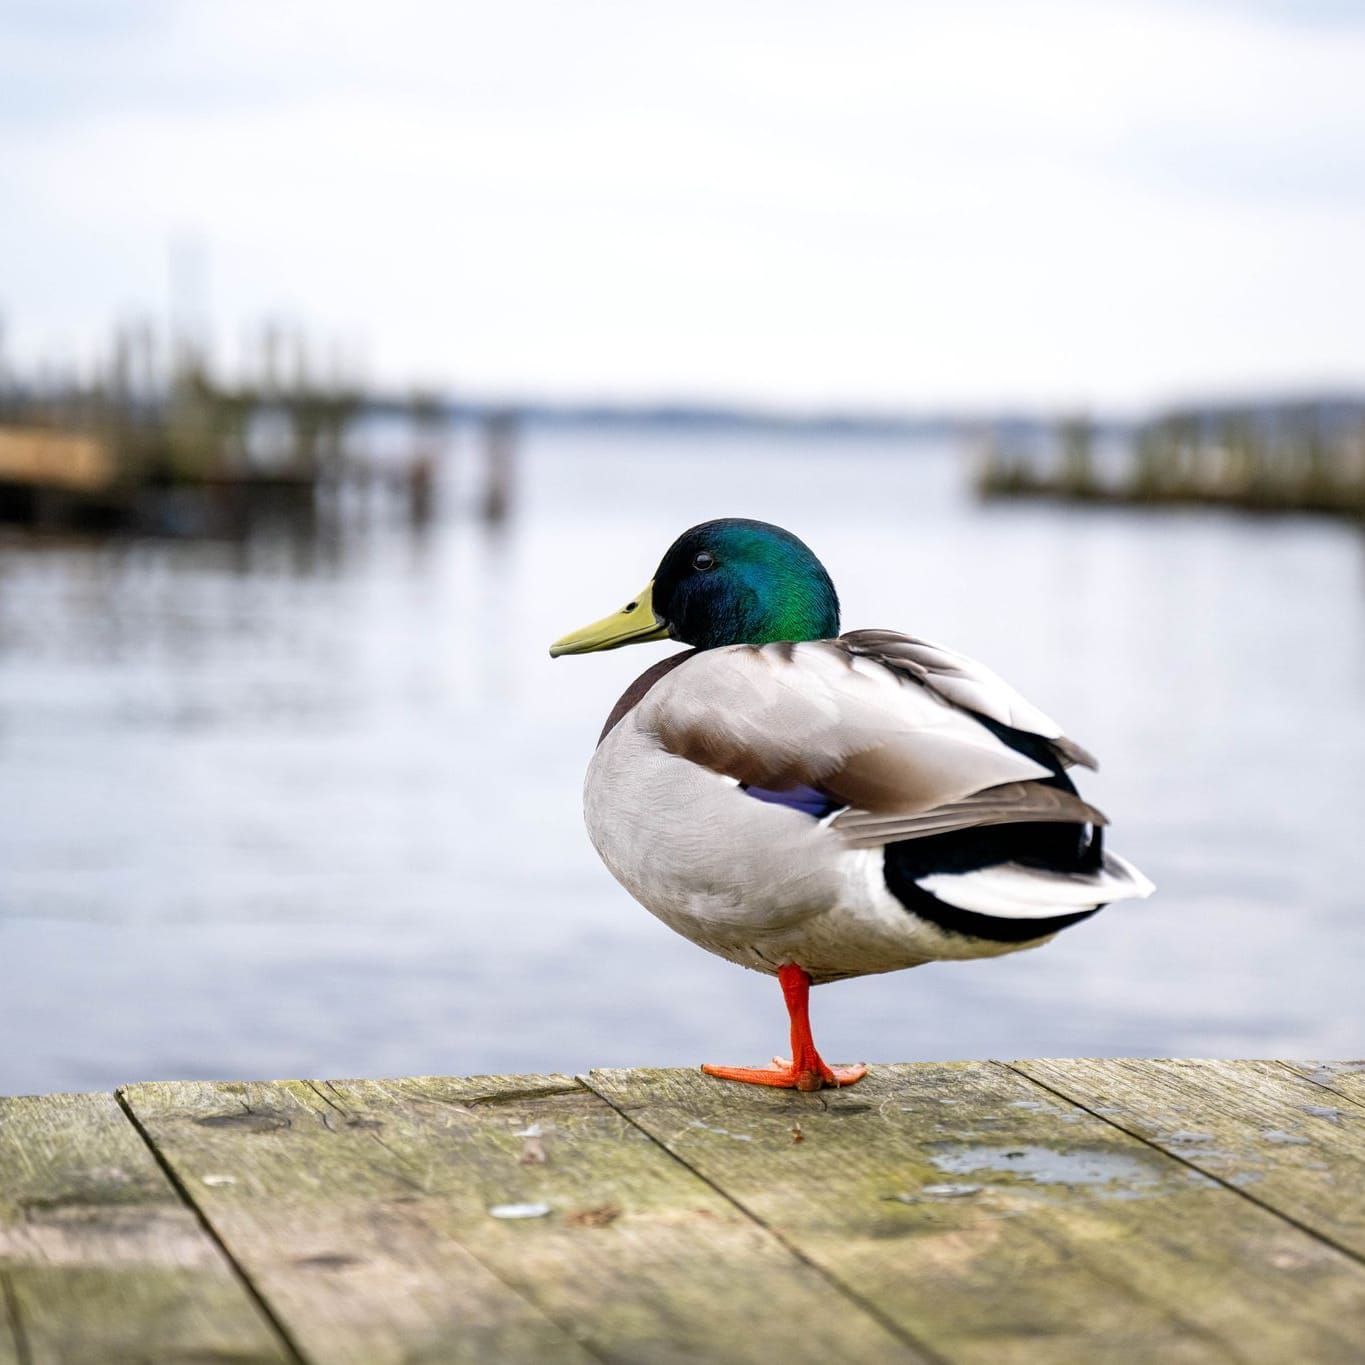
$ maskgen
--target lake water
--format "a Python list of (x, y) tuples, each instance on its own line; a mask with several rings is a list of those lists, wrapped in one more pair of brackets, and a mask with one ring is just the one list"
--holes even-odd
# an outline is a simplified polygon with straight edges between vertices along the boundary
[(897, 627), (952, 645), (993, 665), (1103, 760), (1085, 789), (1112, 817), (1112, 843), (1158, 882), (1156, 898), (1110, 909), (1037, 952), (840, 983), (814, 994), (816, 1035), (831, 1061), (1055, 1055), (1347, 1056), (1365, 1051), (1365, 538), (1347, 525), (1226, 515), (975, 504), (952, 451), (895, 441), (532, 432), (526, 438), (515, 522), (495, 537), (461, 514), (459, 479), (425, 538), (376, 524), (334, 556), (264, 540), (245, 547), (181, 543), (59, 546), (0, 541), (0, 1093), (99, 1088), (137, 1079), (387, 1075), (763, 1061), (785, 1043), (785, 1018), (776, 984), (704, 954), (639, 909), (600, 866), (580, 825), (580, 781), (604, 714), (626, 683), (669, 645), (549, 661), (547, 642), (627, 600), (680, 529), (714, 515), (749, 515), (789, 525), (825, 559), (844, 598), (845, 626)]

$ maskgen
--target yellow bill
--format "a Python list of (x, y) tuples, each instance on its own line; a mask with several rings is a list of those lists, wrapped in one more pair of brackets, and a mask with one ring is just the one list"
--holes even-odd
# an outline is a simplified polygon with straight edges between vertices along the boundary
[(550, 646), (551, 657), (612, 649), (628, 644), (669, 639), (667, 625), (657, 619), (652, 604), (653, 580), (621, 610), (577, 631), (565, 635)]

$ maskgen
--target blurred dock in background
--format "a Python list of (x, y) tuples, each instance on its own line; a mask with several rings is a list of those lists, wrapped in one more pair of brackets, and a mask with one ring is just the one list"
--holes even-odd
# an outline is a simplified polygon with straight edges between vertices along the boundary
[(1131, 428), (1107, 428), (1081, 415), (1059, 421), (1046, 431), (992, 432), (981, 441), (975, 487), (983, 498), (1049, 498), (1077, 502), (1153, 506), (1218, 506), (1258, 512), (1314, 513), (1365, 519), (1365, 404), (1354, 400), (1319, 400), (1276, 404), (1172, 410)]
[[(443, 395), (418, 389), (399, 396), (368, 390), (335, 360), (321, 364), (300, 336), (267, 326), (247, 375), (230, 381), (216, 374), (201, 351), (183, 342), (163, 345), (148, 325), (117, 332), (109, 359), (85, 378), (43, 376), (25, 383), (0, 371), (0, 522), (43, 530), (221, 537), (240, 536), (264, 520), (309, 532), (337, 516), (339, 507), (380, 501), (420, 526), (433, 516), (439, 467), (450, 459), (456, 411)], [(465, 413), (482, 431), (482, 491), (473, 501), (484, 522), (499, 523), (512, 512), (517, 414), (498, 409)], [(372, 439), (377, 420), (388, 425), (382, 451)]]
[(235, 538), (265, 522), (307, 532), (380, 516), (405, 518), (417, 529), (431, 522), (453, 458), (456, 432), (473, 433), (478, 460), (467, 510), (486, 525), (502, 525), (516, 510), (518, 450), (527, 424), (723, 433), (748, 430), (835, 438), (864, 437), (946, 440), (974, 450), (974, 488), (982, 499), (1042, 498), (1080, 503), (1158, 507), (1217, 506), (1260, 512), (1312, 513), (1365, 520), (1365, 398), (1326, 398), (1183, 407), (1137, 423), (1072, 417), (1001, 416), (985, 420), (960, 414), (794, 413), (688, 404), (626, 406), (457, 401), (435, 390), (385, 391), (367, 386), (331, 353), (319, 357), (298, 333), (271, 326), (261, 329), (253, 353), (232, 380), (215, 372), (203, 349), (184, 339), (165, 341), (146, 324), (117, 331), (107, 359), (82, 378), (44, 373), (22, 381), (0, 362), (0, 522), (39, 530)]

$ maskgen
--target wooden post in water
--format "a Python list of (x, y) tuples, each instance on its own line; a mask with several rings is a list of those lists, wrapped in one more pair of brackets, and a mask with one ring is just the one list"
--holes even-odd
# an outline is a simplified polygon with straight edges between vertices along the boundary
[(446, 454), (449, 418), (444, 399), (439, 394), (419, 391), (413, 394), (409, 408), (414, 434), (414, 452), (407, 470), (407, 503), (409, 519), (413, 527), (419, 529), (431, 523), (434, 512), (436, 474), (438, 462)]
[(517, 414), (511, 408), (487, 412), (483, 419), (483, 430), (485, 457), (485, 479), (481, 510), (482, 520), (491, 525), (498, 525), (506, 521), (509, 514), (514, 488), (514, 470), (518, 421)]
[(1072, 498), (1094, 493), (1093, 449), (1094, 432), (1092, 424), (1083, 413), (1062, 420), (1059, 429), (1062, 451), (1061, 490)]

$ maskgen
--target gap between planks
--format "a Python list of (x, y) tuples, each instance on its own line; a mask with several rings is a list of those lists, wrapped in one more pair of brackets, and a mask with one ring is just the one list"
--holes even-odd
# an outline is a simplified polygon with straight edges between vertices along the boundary
[[(725, 1332), (741, 1333), (748, 1346), (731, 1355), (719, 1349), (687, 1359), (763, 1359), (745, 1305), (779, 1314), (768, 1342), (783, 1341), (791, 1359), (824, 1359), (811, 1344), (861, 1343), (860, 1359), (923, 1359), (751, 1218), (651, 1139), (646, 1142), (615, 1108), (571, 1076), (550, 1087), (521, 1077), (406, 1078), (390, 1082), (176, 1083), (131, 1088), (126, 1099), (146, 1131), (184, 1181), (180, 1189), (212, 1219), (246, 1274), (292, 1326), (301, 1352), (312, 1360), (340, 1358), (318, 1342), (319, 1332), (336, 1337), (336, 1317), (307, 1321), (322, 1299), (301, 1299), (290, 1268), (321, 1225), (286, 1217), (274, 1196), (293, 1190), (296, 1176), (324, 1201), (348, 1193), (369, 1203), (387, 1199), (381, 1180), (399, 1180), (418, 1194), (434, 1196), (442, 1219), (427, 1230), (444, 1234), (439, 1271), (462, 1270), (456, 1252), (507, 1296), (498, 1320), (505, 1323), (512, 1302), (530, 1310), (592, 1359), (661, 1359), (657, 1354), (621, 1354), (622, 1342), (722, 1347)], [(563, 1259), (574, 1223), (561, 1224), (549, 1242), (507, 1242), (507, 1225), (487, 1221), (489, 1175), (508, 1155), (507, 1136), (493, 1115), (454, 1121), (494, 1103), (502, 1110), (540, 1106), (587, 1165), (552, 1163), (557, 1205), (577, 1187), (603, 1205), (604, 1182), (634, 1190), (624, 1241), (582, 1242), (563, 1271), (547, 1272), (546, 1252)], [(201, 1194), (191, 1178), (195, 1154), (226, 1153), (230, 1136), (214, 1110), (225, 1102), (284, 1121), (276, 1138), (253, 1150), (252, 1179), (234, 1195), (215, 1186)], [(347, 1183), (328, 1192), (298, 1160), (320, 1154), (317, 1142), (341, 1142)], [(773, 1296), (725, 1277), (724, 1266), (753, 1254), (758, 1272), (777, 1272)], [(642, 1234), (654, 1238), (662, 1259), (635, 1261), (628, 1250)], [(717, 1222), (673, 1218), (679, 1201), (704, 1220), (717, 1216), (692, 1202), (729, 1211)], [(399, 1151), (378, 1138), (379, 1119), (391, 1120)], [(440, 1274), (425, 1285), (444, 1307), (450, 1301)], [(329, 1139), (296, 1122), (303, 1111), (317, 1116)], [(685, 1304), (682, 1283), (691, 1284), (690, 1294), (715, 1292), (715, 1300)], [(434, 1164), (413, 1170), (407, 1159), (425, 1150)], [(385, 1155), (382, 1169), (357, 1144)], [(452, 1105), (450, 1126), (434, 1109)], [(305, 1143), (291, 1154), (276, 1143)], [(674, 1306), (688, 1314), (669, 1323)], [(375, 1321), (393, 1324), (385, 1308)], [(355, 1307), (355, 1283), (345, 1302)], [(373, 1280), (360, 1293), (376, 1292)]]
[[(1113, 1112), (1091, 1106), (1023, 1069), (1028, 1063), (992, 1059), (984, 1064), (1008, 1071), (1037, 1089), (1129, 1136), (1156, 1152), (1209, 1179), (1252, 1204), (1365, 1266), (1365, 1255), (1318, 1229), (1252, 1194), (1246, 1188), (1231, 1181), (1156, 1138), (1147, 1136), (1137, 1126), (1123, 1123)], [(608, 1104), (634, 1128), (685, 1167), (837, 1287), (845, 1295), (895, 1330), (879, 1309), (810, 1258), (765, 1219), (638, 1122), (607, 1093), (593, 1084), (592, 1072), (575, 1075), (577, 1081)], [(1365, 1102), (1332, 1086), (1328, 1081), (1299, 1069), (1291, 1062), (1273, 1062), (1300, 1081), (1309, 1081), (1358, 1107), (1365, 1108)], [(928, 1355), (934, 1355), (924, 1343), (910, 1340), (910, 1344)]]
[[(937, 1361), (946, 1359), (899, 1323), (891, 1319), (747, 1204), (742, 1194), (731, 1194), (724, 1182), (711, 1177), (640, 1122), (588, 1075), (571, 1078), (573, 1083), (556, 1089), (509, 1090), (497, 1098), (503, 1101), (585, 1091), (719, 1197), (830, 1286), (832, 1290), (924, 1358)], [(1098, 1099), (1087, 1101), (1029, 1072), (1030, 1066), (1101, 1068), (1105, 1063), (1038, 1063), (1023, 1061), (986, 1064), (1075, 1111), (1082, 1113), (1235, 1194), (1254, 1207), (1361, 1265), (1365, 1261), (1361, 1250), (1344, 1244), (1322, 1229), (1249, 1190), (1152, 1133)], [(188, 1185), (119, 1091), (113, 1097), (180, 1201), (191, 1212), (296, 1363), (308, 1359), (226, 1241), (220, 1236)], [(1351, 1111), (1365, 1110), (1365, 1077), (1310, 1074), (1310, 1067), (1287, 1063), (1263, 1063), (1283, 1073), (1286, 1082), (1310, 1085), (1341, 1100)], [(0, 1268), (0, 1361), (7, 1359), (6, 1321), (17, 1365), (31, 1365), (32, 1355), (25, 1337), (13, 1288)], [(318, 1082), (304, 1082), (327, 1107), (337, 1108)], [(533, 1302), (513, 1284), (503, 1280), (523, 1301)], [(592, 1356), (604, 1357), (580, 1341)], [(485, 1268), (496, 1275), (496, 1269), (484, 1261)], [(736, 1089), (734, 1099), (737, 1104), (743, 1094)], [(369, 1135), (389, 1150), (376, 1134)], [(1083, 1081), (1078, 1069), (1075, 1085)]]
[(1297, 1078), (1310, 1082), (1338, 1097), (1343, 1098), (1358, 1106), (1365, 1107), (1365, 1061), (1304, 1063), (1279, 1060), (1273, 1064), (1284, 1069)]
[(165, 1157), (125, 1099), (123, 1086), (113, 1092), (116, 1103), (177, 1195), (194, 1216), (206, 1236), (217, 1247), (250, 1300), (254, 1303), (278, 1338), (292, 1365), (309, 1365), (287, 1328), (263, 1294), (259, 1290), (229, 1247), (219, 1234), (205, 1212), (194, 1199), (184, 1181)]
[(933, 1365), (948, 1365), (947, 1359), (910, 1333), (877, 1306), (812, 1258), (790, 1239), (735, 1196), (634, 1120), (630, 1114), (605, 1093), (592, 1084), (591, 1073), (575, 1074), (575, 1079), (580, 1085), (605, 1103), (634, 1129), (659, 1149), (706, 1185), (828, 1283), (840, 1294)]
[[(656, 1149), (687, 1170), (851, 1302), (928, 1360), (942, 1360), (926, 1343), (915, 1338), (851, 1286), (816, 1261), (766, 1219), (635, 1120), (630, 1113), (594, 1083), (590, 1072), (573, 1075), (574, 1085), (606, 1104)], [(1175, 1147), (1147, 1134), (1106, 1107), (1095, 1107), (1025, 1070), (1028, 1063), (997, 1060), (987, 1064), (1010, 1072), (1032, 1086), (1213, 1181), (1235, 1195), (1365, 1266), (1365, 1254), (1230, 1180)], [(270, 1323), (297, 1364), (303, 1365), (305, 1356), (276, 1312), (216, 1229), (192, 1193), (127, 1104), (120, 1087), (114, 1099), (178, 1195), (231, 1266), (240, 1283)], [(1312, 1084), (1356, 1107), (1365, 1108), (1365, 1101), (1332, 1084), (1330, 1079), (1299, 1064), (1275, 1061), (1288, 1077)], [(25, 1341), (12, 1291), (1, 1271), (0, 1284), (20, 1365), (26, 1365)], [(549, 1092), (544, 1087), (506, 1094), (499, 1099), (537, 1098)], [(304, 1082), (329, 1107), (333, 1103), (315, 1080)]]
[[(1139, 1122), (1124, 1119), (1112, 1107), (1089, 1103), (1072, 1092), (1035, 1074), (1029, 1068), (1049, 1063), (1024, 1060), (998, 1063), (1058, 1099), (1082, 1110), (1226, 1189), (1359, 1264), (1365, 1267), (1365, 1251), (1287, 1209), (1283, 1201), (1263, 1198), (1246, 1186), (1227, 1177), (1214, 1164), (1181, 1150), (1178, 1144), (1147, 1133)], [(1259, 1064), (1283, 1070), (1287, 1077), (1302, 1083), (1310, 1083), (1365, 1112), (1365, 1101), (1333, 1086), (1316, 1074), (1311, 1075), (1298, 1064), (1280, 1061), (1269, 1061)], [(1182, 1065), (1177, 1059), (1143, 1059), (1154, 1069), (1164, 1065)], [(1113, 1059), (1111, 1065), (1120, 1067), (1131, 1059)], [(1084, 1065), (1084, 1062), (1062, 1062), (1053, 1065)], [(1106, 1059), (1096, 1059), (1094, 1064), (1103, 1065)], [(1202, 1061), (1198, 1065), (1209, 1066), (1210, 1062)]]
[[(1236, 1264), (1249, 1272), (1249, 1282), (1272, 1292), (1259, 1306), (1262, 1327), (1273, 1331), (1281, 1325), (1275, 1305), (1287, 1310), (1291, 1304), (1301, 1305), (1309, 1300), (1283, 1293), (1280, 1272), (1290, 1267), (1313, 1267), (1322, 1270), (1322, 1281), (1312, 1287), (1323, 1308), (1340, 1309), (1344, 1304), (1359, 1305), (1363, 1283), (1360, 1280), (1360, 1257), (1340, 1250), (1335, 1239), (1324, 1235), (1313, 1225), (1313, 1217), (1344, 1231), (1361, 1245), (1360, 1206), (1353, 1200), (1339, 1221), (1334, 1222), (1335, 1210), (1322, 1204), (1321, 1180), (1309, 1166), (1288, 1159), (1300, 1149), (1296, 1146), (1251, 1152), (1249, 1149), (1257, 1145), (1255, 1131), (1244, 1132), (1236, 1158), (1243, 1164), (1265, 1158), (1267, 1186), (1279, 1186), (1278, 1198), (1308, 1210), (1308, 1219), (1287, 1215), (1283, 1207), (1250, 1196), (1236, 1183), (1213, 1177), (1200, 1166), (1185, 1159), (1185, 1154), (1168, 1150), (1159, 1140), (1153, 1141), (1147, 1134), (1134, 1132), (1112, 1116), (1114, 1108), (1104, 1113), (1087, 1104), (1084, 1097), (1049, 1085), (1021, 1069), (1032, 1066), (1065, 1072), (1068, 1067), (1075, 1068), (1074, 1082), (1083, 1091), (1093, 1089), (1105, 1079), (1107, 1068), (1114, 1067), (1116, 1082), (1123, 1082), (1125, 1072), (1136, 1073), (1139, 1080), (1149, 1066), (1159, 1076), (1164, 1065), (1161, 1062), (1021, 1062), (1017, 1067), (1002, 1062), (900, 1068), (899, 1065), (878, 1069), (881, 1079), (894, 1085), (917, 1076), (929, 1083), (916, 1100), (918, 1133), (903, 1137), (900, 1154), (907, 1160), (915, 1161), (914, 1152), (932, 1159), (931, 1148), (943, 1147), (945, 1135), (951, 1137), (951, 1124), (947, 1121), (955, 1112), (971, 1127), (1012, 1129), (1009, 1123), (998, 1124), (995, 1118), (983, 1119), (983, 1114), (1007, 1114), (1011, 1109), (1041, 1110), (1050, 1105), (1067, 1122), (1068, 1116), (1085, 1120), (1095, 1131), (1112, 1133), (1115, 1141), (1128, 1145), (1131, 1150), (1148, 1153), (1168, 1171), (1201, 1183), (1220, 1199), (1229, 1200), (1210, 1231), (1209, 1248), (1212, 1260), (1199, 1241), (1184, 1237), (1185, 1255), (1192, 1247), (1199, 1246), (1202, 1268), (1208, 1271), (1219, 1254), (1228, 1256), (1227, 1270), (1230, 1272)], [(666, 1146), (702, 1179), (709, 1178), (715, 1188), (781, 1238), (783, 1230), (808, 1244), (815, 1235), (813, 1258), (821, 1261), (838, 1284), (863, 1281), (858, 1277), (869, 1269), (886, 1270), (885, 1262), (879, 1267), (868, 1260), (868, 1248), (827, 1238), (831, 1193), (821, 1206), (821, 1195), (810, 1204), (811, 1189), (795, 1192), (799, 1202), (791, 1208), (776, 1201), (780, 1188), (766, 1183), (751, 1159), (740, 1156), (740, 1150), (709, 1145), (691, 1130), (695, 1128), (726, 1134), (731, 1125), (726, 1109), (765, 1117), (770, 1129), (779, 1113), (795, 1115), (789, 1100), (784, 1107), (774, 1097), (764, 1093), (761, 1103), (736, 1106), (718, 1090), (705, 1100), (697, 1091), (696, 1081), (681, 1072), (593, 1072), (587, 1083), (598, 1093), (619, 1102), (618, 1108), (634, 1125)], [(1154, 1307), (1164, 1305), (1155, 1316), (1167, 1329), (1174, 1329), (1188, 1346), (1195, 1336), (1205, 1334), (1204, 1323), (1211, 1327), (1208, 1344), (1221, 1353), (1218, 1358), (1244, 1359), (1240, 1347), (1259, 1340), (1235, 1313), (1231, 1319), (1226, 1311), (1231, 1305), (1227, 1294), (1200, 1305), (1200, 1323), (1188, 1318), (1182, 1307), (1185, 1291), (1177, 1291), (1173, 1298), (1152, 1274), (1129, 1283), (1128, 1274), (1134, 1268), (1125, 1262), (1121, 1233), (1146, 1230), (1135, 1223), (1131, 1214), (1119, 1217), (1125, 1205), (1115, 1205), (1107, 1221), (1109, 1230), (1120, 1232), (1119, 1242), (1090, 1241), (1100, 1225), (1093, 1221), (1078, 1221), (1073, 1215), (1065, 1239), (1070, 1245), (1049, 1245), (1044, 1250), (1049, 1253), (1060, 1251), (1060, 1263), (1065, 1266), (1070, 1255), (1076, 1274), (1074, 1284), (1081, 1284), (1081, 1266), (1092, 1283), (1088, 1292), (1093, 1300), (1096, 1276), (1116, 1286), (1126, 1286), (1128, 1299), (1139, 1313), (1147, 1311), (1143, 1299)], [(1222, 1085), (1224, 1110), (1217, 1110), (1217, 1085), (1210, 1087), (1214, 1098), (1211, 1111), (1227, 1120), (1225, 1127), (1248, 1126), (1253, 1130), (1264, 1126), (1263, 1101), (1282, 1107), (1313, 1096), (1298, 1077), (1299, 1094), (1291, 1095), (1289, 1085), (1259, 1086), (1254, 1083), (1259, 1076), (1264, 1079), (1266, 1063), (1207, 1063), (1214, 1080)], [(961, 1299), (959, 1316), (943, 1318), (944, 1302), (931, 1296), (928, 1299), (922, 1286), (903, 1303), (896, 1303), (900, 1287), (893, 1278), (882, 1285), (890, 1293), (889, 1306), (900, 1313), (899, 1324), (920, 1339), (917, 1324), (926, 1326), (929, 1338), (941, 1355), (946, 1323), (950, 1341), (951, 1333), (957, 1331), (963, 1312), (975, 1318), (975, 1303), (966, 1289), (970, 1288), (970, 1272), (975, 1267), (968, 1262), (959, 1278), (943, 1281)], [(876, 1169), (882, 1159), (869, 1147), (866, 1162), (860, 1155), (856, 1170), (846, 1180), (844, 1171), (838, 1164), (825, 1173), (836, 1191), (852, 1181), (873, 1173), (878, 1179), (884, 1178)], [(825, 1104), (818, 1095), (809, 1097), (820, 1109), (811, 1108), (811, 1113), (842, 1108), (850, 1112), (869, 1109), (868, 1105), (855, 1103), (861, 1092), (839, 1092)], [(1302, 1259), (1304, 1253), (1288, 1244), (1278, 1248), (1274, 1243), (1275, 1229), (1316, 1248), (1325, 1257), (1338, 1258), (1337, 1264)], [(1322, 1329), (1322, 1322), (1331, 1322), (1332, 1315), (1313, 1319), (1319, 1332), (1314, 1344), (1327, 1349), (1331, 1359), (1357, 1359), (1341, 1355), (1342, 1343), (1333, 1337), (1333, 1330)], [(1059, 1139), (1056, 1121), (1050, 1123), (1050, 1136), (1032, 1137), (1015, 1123), (1012, 1131), (1003, 1131), (1000, 1140), (1022, 1145), (1032, 1141), (1057, 1143)], [(1017, 1346), (1046, 1329), (1041, 1321), (1030, 1321), (1028, 1313), (1013, 1318)], [(1087, 1330), (1114, 1334), (1124, 1331), (1122, 1321), (1111, 1313), (1104, 1326), (1093, 1326)], [(936, 1250), (931, 1242), (921, 1244), (932, 1276)], [(976, 1098), (976, 1118), (967, 1119), (968, 1099), (947, 1098), (948, 1095)], [(1169, 1112), (1163, 1122), (1177, 1142), (1192, 1135), (1173, 1131), (1178, 1125), (1169, 1123)], [(1359, 1164), (1360, 1154), (1346, 1147), (1347, 1167)], [(1066, 1343), (1073, 1348), (1090, 1348), (1098, 1344), (1080, 1339)], [(1014, 1096), (1039, 1096), (1042, 1103), (1030, 1103), (1027, 1099), (1010, 1097), (1009, 1086), (1014, 1087)], [(961, 1101), (965, 1107), (961, 1110), (938, 1110), (938, 1103), (957, 1105)], [(937, 1215), (930, 1215), (928, 1224), (922, 1218), (916, 1231), (922, 1231), (937, 1221)], [(1117, 1249), (1115, 1255), (1103, 1254), (1093, 1258), (1088, 1252), (1091, 1247), (1104, 1254), (1106, 1248)], [(1210, 1281), (1226, 1292), (1227, 1274)], [(1166, 1064), (1167, 1070), (1181, 1067), (1198, 1068), (1199, 1063)], [(1182, 1224), (1167, 1217), (1164, 1225), (1167, 1232)], [(748, 1143), (747, 1126), (742, 1133), (727, 1133)], [(907, 1304), (917, 1303), (912, 1318), (906, 1319)], [(1136, 1099), (1140, 1109), (1142, 1096), (1127, 1095), (1130, 1107)], [(937, 1321), (938, 1333), (925, 1322), (926, 1316)], [(953, 1346), (971, 1349), (972, 1343), (952, 1341)], [(1249, 1358), (1265, 1359), (1263, 1352), (1249, 1351)], [(1069, 1146), (1063, 1130), (1059, 1143), (1063, 1149)], [(1091, 1199), (1089, 1206), (1097, 1212), (1104, 1208)], [(1312, 1120), (1319, 1127), (1319, 1138), (1324, 1136), (1320, 1118)], [(873, 1239), (887, 1234), (874, 1230), (868, 1233)], [(948, 1349), (949, 1358), (958, 1359), (958, 1350)], [(1172, 1111), (1169, 1095), (1161, 1108)], [(1073, 1276), (1065, 1276), (1065, 1287), (1073, 1284)], [(761, 1211), (780, 1215), (771, 1221)], [(675, 1126), (692, 1114), (694, 1121)], [(953, 1235), (958, 1231), (956, 1219), (945, 1220), (954, 1224)], [(1228, 1153), (1209, 1153), (1215, 1160)], [(872, 1084), (873, 1095), (884, 1086)], [(1023, 1152), (1008, 1152), (1006, 1156), (1023, 1156)], [(875, 1272), (868, 1284), (879, 1283)], [(1345, 1132), (1333, 1135), (1339, 1143)], [(1280, 1342), (1284, 1347), (1293, 1344), (1288, 1339)], [(1291, 1315), (1296, 1322), (1301, 1316), (1297, 1311)], [(1077, 1252), (1082, 1254), (1082, 1261), (1074, 1260)], [(1163, 1227), (1159, 1217), (1156, 1225), (1158, 1231)], [(1132, 1076), (1126, 1078), (1132, 1091)], [(1314, 1191), (1316, 1187), (1317, 1206), (1314, 1207)], [(1240, 1195), (1242, 1198), (1228, 1199), (1229, 1195)], [(911, 1092), (897, 1098), (911, 1098)], [(933, 1093), (938, 1088), (943, 1098)], [(939, 1169), (954, 1170), (950, 1165)], [(1285, 1075), (1285, 1082), (1295, 1079)]]

